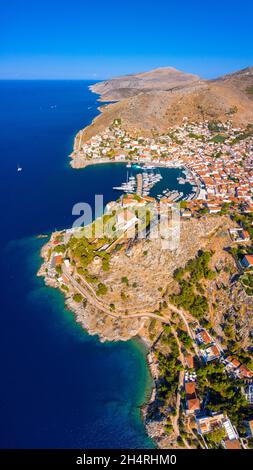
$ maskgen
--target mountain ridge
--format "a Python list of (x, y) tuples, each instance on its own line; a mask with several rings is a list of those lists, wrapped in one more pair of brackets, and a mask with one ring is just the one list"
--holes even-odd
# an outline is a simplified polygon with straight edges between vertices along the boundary
[(167, 91), (176, 87), (183, 88), (197, 82), (202, 82), (201, 78), (197, 75), (192, 74), (180, 71), (173, 67), (162, 67), (143, 72), (116, 77), (109, 80), (103, 81), (91, 86), (91, 90), (101, 95), (102, 97), (102, 101), (112, 101), (126, 98), (128, 96), (133, 96), (140, 93), (149, 91), (162, 90)]

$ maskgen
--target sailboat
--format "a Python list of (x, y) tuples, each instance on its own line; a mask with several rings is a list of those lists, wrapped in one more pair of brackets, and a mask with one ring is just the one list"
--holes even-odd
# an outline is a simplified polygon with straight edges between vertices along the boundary
[(18, 172), (22, 171), (22, 167), (18, 165), (17, 168), (17, 172)]

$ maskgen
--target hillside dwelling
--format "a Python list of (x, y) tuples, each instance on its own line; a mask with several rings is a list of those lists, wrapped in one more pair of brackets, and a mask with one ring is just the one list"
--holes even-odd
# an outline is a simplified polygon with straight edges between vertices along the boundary
[(240, 366), (240, 362), (235, 358), (231, 357), (233, 356), (229, 356), (225, 358), (224, 361), (226, 368), (227, 369), (232, 370), (236, 369)]
[(199, 331), (196, 336), (197, 336), (198, 341), (202, 344), (208, 345), (209, 344), (213, 343), (213, 340), (209, 333), (204, 329), (203, 329)]
[(243, 230), (242, 233), (242, 237), (243, 241), (247, 242), (250, 241), (250, 235), (248, 231), (247, 230)]
[(192, 217), (192, 212), (190, 210), (184, 209), (186, 210), (182, 210), (180, 211), (181, 217), (183, 217), (184, 219), (188, 219)]
[(229, 230), (230, 235), (233, 241), (237, 243), (241, 243), (250, 241), (250, 236), (248, 231), (241, 228), (235, 228)]
[[(251, 383), (243, 388), (243, 393), (247, 401), (250, 405), (253, 405), (253, 384)], [(252, 430), (253, 432), (253, 419), (252, 421)], [(252, 432), (252, 437), (253, 437), (253, 433)]]
[(253, 377), (253, 372), (250, 371), (245, 365), (241, 365), (238, 370), (237, 373), (239, 378), (244, 379), (252, 379)]
[[(237, 431), (232, 424), (229, 418), (222, 413), (217, 413), (210, 416), (196, 417), (196, 421), (198, 429), (198, 433), (202, 435), (207, 434), (216, 430), (220, 428), (224, 429), (226, 433), (226, 437), (223, 441), (233, 441), (238, 439), (238, 435)], [(233, 445), (233, 442), (228, 444), (226, 445)]]
[(197, 397), (192, 399), (187, 400), (187, 405), (186, 414), (189, 415), (200, 411), (200, 402), (198, 398)]
[(196, 421), (198, 433), (202, 435), (208, 433), (209, 433), (221, 427), (222, 427), (225, 417), (223, 413), (219, 413), (209, 416), (205, 416), (196, 417)]
[(186, 364), (189, 369), (193, 369), (194, 367), (194, 360), (193, 356), (189, 354), (189, 355), (186, 356), (185, 361), (186, 359)]
[(253, 267), (253, 254), (248, 254), (244, 256), (242, 260), (242, 264), (245, 268), (249, 268)]
[(220, 212), (221, 211), (221, 207), (215, 204), (207, 204), (207, 207), (210, 214), (216, 214)]
[(58, 282), (61, 284), (68, 285), (69, 283), (69, 279), (63, 274), (62, 276), (58, 278)]
[(186, 382), (185, 387), (186, 397), (190, 398), (194, 398), (196, 394), (196, 386), (194, 382)]
[(225, 439), (223, 443), (225, 449), (240, 449), (242, 448), (240, 443), (239, 439), (235, 439), (229, 440), (231, 439)]
[(55, 253), (54, 252), (51, 258), (50, 266), (51, 268), (55, 268), (56, 266), (60, 266), (62, 263), (62, 255)]
[(195, 382), (187, 382), (185, 383), (186, 401), (186, 414), (188, 415), (200, 411), (200, 402), (196, 394), (196, 387)]
[(207, 348), (202, 351), (203, 357), (206, 362), (209, 362), (218, 359), (220, 356), (220, 352), (217, 346), (215, 345), (211, 345), (211, 346)]

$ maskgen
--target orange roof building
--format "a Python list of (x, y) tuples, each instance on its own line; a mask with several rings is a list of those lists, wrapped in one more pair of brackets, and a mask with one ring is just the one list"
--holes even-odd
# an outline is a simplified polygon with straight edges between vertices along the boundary
[(241, 449), (241, 445), (239, 440), (238, 439), (234, 439), (230, 440), (231, 439), (225, 439), (224, 444), (225, 448), (228, 449)]
[(193, 369), (194, 367), (194, 360), (193, 356), (189, 354), (190, 355), (187, 355), (185, 359), (186, 361), (187, 366), (189, 369)]
[(247, 268), (248, 267), (253, 267), (253, 254), (248, 254), (244, 256), (242, 261), (243, 265)]
[(197, 397), (192, 399), (187, 400), (187, 409), (188, 413), (193, 413), (191, 412), (199, 411), (200, 409), (200, 402), (198, 398)]

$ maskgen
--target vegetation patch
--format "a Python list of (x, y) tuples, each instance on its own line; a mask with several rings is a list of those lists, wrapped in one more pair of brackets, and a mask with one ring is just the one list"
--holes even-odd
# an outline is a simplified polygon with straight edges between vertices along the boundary
[(171, 301), (177, 306), (189, 311), (194, 316), (200, 320), (208, 311), (208, 303), (207, 299), (203, 294), (203, 289), (201, 285), (202, 279), (212, 279), (215, 277), (215, 273), (209, 268), (209, 264), (212, 254), (211, 252), (201, 251), (196, 258), (189, 260), (185, 267), (177, 269), (174, 273), (174, 278), (178, 283), (180, 287), (180, 293), (171, 295)]

